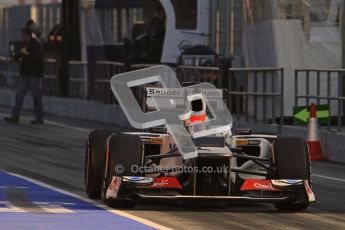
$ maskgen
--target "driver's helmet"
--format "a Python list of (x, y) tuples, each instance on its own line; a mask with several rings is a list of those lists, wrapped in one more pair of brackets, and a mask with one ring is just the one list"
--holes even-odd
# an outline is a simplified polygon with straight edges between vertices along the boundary
[(184, 120), (184, 124), (187, 128), (188, 126), (188, 131), (192, 134), (195, 132), (199, 132), (205, 130), (205, 125), (204, 121), (208, 120), (207, 119), (206, 112), (206, 104), (204, 99), (202, 95), (200, 94), (196, 94), (189, 97), (188, 95), (187, 100), (187, 110), (189, 114), (188, 118)]

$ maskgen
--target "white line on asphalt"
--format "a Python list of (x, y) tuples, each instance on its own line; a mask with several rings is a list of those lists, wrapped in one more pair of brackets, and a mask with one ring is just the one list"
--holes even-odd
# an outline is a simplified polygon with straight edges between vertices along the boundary
[(7, 172), (4, 173), (26, 180), (30, 182), (46, 188), (78, 199), (94, 205), (110, 212), (117, 215), (128, 218), (143, 224), (156, 229), (167, 230), (172, 230), (172, 229), (143, 218), (127, 213), (126, 212), (114, 209), (110, 209), (105, 205), (81, 196), (61, 189), (52, 186), (36, 180), (31, 178), (26, 177), (18, 174)]
[[(87, 132), (87, 133), (91, 131), (91, 130), (86, 129), (78, 127), (72, 126), (57, 122), (48, 120), (45, 120), (45, 123), (48, 124), (55, 126), (59, 126), (58, 127), (70, 129), (82, 132)], [(23, 116), (22, 116), (21, 120), (29, 121), (30, 119), (30, 118)], [(8, 116), (8, 114), (4, 113), (0, 113), (1, 116)]]
[(87, 132), (87, 133), (91, 131), (91, 130), (86, 129), (73, 126), (67, 125), (57, 122), (46, 120), (45, 123), (48, 124), (60, 127), (74, 130), (82, 132)]
[(345, 183), (345, 179), (338, 178), (327, 176), (322, 175), (313, 173), (312, 176), (312, 177), (316, 177), (320, 178), (325, 179), (336, 181), (343, 182)]
[(11, 188), (20, 189), (28, 189), (28, 187), (18, 186), (0, 186), (0, 189), (7, 189)]

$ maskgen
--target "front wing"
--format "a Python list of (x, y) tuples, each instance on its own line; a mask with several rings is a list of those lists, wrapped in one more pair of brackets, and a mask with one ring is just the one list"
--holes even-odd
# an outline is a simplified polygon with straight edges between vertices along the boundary
[[(235, 195), (207, 195), (185, 194), (183, 186), (179, 182), (177, 178), (173, 177), (159, 177), (155, 178), (126, 176), (122, 177), (118, 177), (114, 176), (112, 181), (116, 181), (116, 185), (111, 184), (108, 189), (107, 194), (113, 194), (106, 198), (118, 199), (119, 198), (126, 198), (148, 200), (171, 200), (190, 201), (197, 200), (206, 201), (210, 200), (217, 201), (238, 201), (261, 202), (280, 202), (289, 201), (293, 202), (298, 201), (293, 194), (298, 190), (306, 192), (307, 202), (311, 203), (315, 201), (315, 196), (307, 180), (291, 180), (285, 179), (279, 180), (249, 179), (245, 180), (240, 189), (239, 193)], [(118, 197), (118, 191), (126, 189), (126, 197)]]

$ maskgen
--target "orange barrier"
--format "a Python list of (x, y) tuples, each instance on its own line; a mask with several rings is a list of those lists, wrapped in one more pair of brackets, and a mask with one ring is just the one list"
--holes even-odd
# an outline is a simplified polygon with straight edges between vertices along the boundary
[(310, 159), (313, 160), (317, 161), (328, 160), (322, 153), (322, 149), (319, 134), (319, 130), (317, 118), (317, 108), (316, 106), (313, 102), (310, 107), (310, 115), (308, 127), (308, 135), (307, 142), (309, 149), (309, 151)]

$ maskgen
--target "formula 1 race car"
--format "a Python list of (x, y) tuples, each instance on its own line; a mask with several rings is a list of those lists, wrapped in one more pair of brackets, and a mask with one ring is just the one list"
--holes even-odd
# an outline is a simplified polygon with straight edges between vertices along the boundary
[[(171, 134), (163, 127), (146, 132), (130, 132), (116, 133), (111, 130), (95, 130), (90, 133), (87, 142), (85, 162), (85, 185), (87, 196), (95, 200), (100, 198), (108, 205), (114, 207), (134, 207), (139, 200), (162, 200), (205, 203), (218, 201), (222, 203), (229, 203), (235, 201), (265, 202), (274, 203), (278, 211), (301, 211), (306, 209), (310, 203), (315, 202), (315, 197), (311, 189), (311, 170), (307, 145), (303, 139), (292, 137), (280, 137), (274, 134), (255, 133), (249, 129), (236, 129), (232, 131), (192, 139), (197, 149), (197, 157), (185, 159), (181, 154), (174, 141)], [(196, 119), (189, 118), (189, 122), (200, 122), (200, 119), (205, 119), (206, 108), (202, 98), (190, 104), (192, 112), (197, 114)], [(148, 100), (144, 100), (147, 105)]]

